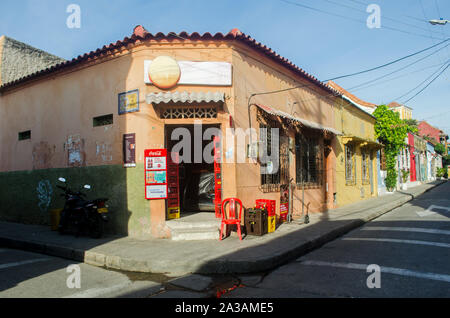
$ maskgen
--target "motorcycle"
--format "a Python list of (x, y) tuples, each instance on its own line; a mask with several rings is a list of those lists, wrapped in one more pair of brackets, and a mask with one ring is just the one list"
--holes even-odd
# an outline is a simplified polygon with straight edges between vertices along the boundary
[[(65, 178), (58, 178), (59, 181), (66, 184), (65, 187), (58, 185), (56, 186), (65, 192), (60, 196), (64, 196), (66, 201), (62, 212), (58, 229), (60, 234), (65, 234), (69, 232), (75, 232), (77, 237), (84, 233), (88, 233), (93, 238), (99, 238), (103, 236), (104, 228), (104, 223), (108, 222), (108, 205), (106, 205), (108, 198), (102, 198), (89, 201), (85, 201), (86, 195), (81, 190), (77, 192), (72, 191), (67, 184)], [(84, 189), (91, 190), (91, 185), (85, 185)]]

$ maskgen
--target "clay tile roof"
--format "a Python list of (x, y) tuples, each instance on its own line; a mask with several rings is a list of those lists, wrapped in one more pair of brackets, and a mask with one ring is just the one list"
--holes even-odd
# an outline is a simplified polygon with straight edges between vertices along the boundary
[[(203, 36), (196, 32), (189, 34), (184, 31), (179, 34), (170, 31), (167, 35), (161, 32), (154, 35), (149, 33), (143, 26), (139, 25), (134, 28), (131, 38), (126, 37), (122, 40), (106, 45), (99, 51), (92, 51), (88, 54), (91, 59), (103, 56), (123, 47), (127, 47), (128, 44), (139, 44), (142, 40), (146, 40), (150, 39), (157, 40), (165, 39), (169, 40), (175, 38), (187, 40), (235, 40), (240, 42), (261, 52), (270, 58), (296, 73), (314, 85), (322, 88), (334, 95), (338, 97), (341, 93), (332, 87), (326, 84), (297, 66), (287, 59), (281, 56), (271, 49), (235, 28), (225, 35), (221, 33), (217, 33), (211, 38), (211, 33), (205, 33)], [(8, 83), (0, 85), (0, 91), (53, 72), (70, 67), (87, 60), (88, 55), (87, 53), (83, 56), (79, 56), (71, 60), (55, 65), (53, 69), (48, 68)]]
[(392, 102), (387, 105), (387, 106), (391, 108), (399, 107), (402, 106), (402, 105), (396, 102)]
[(360, 99), (340, 86), (334, 82), (329, 80), (327, 84), (342, 94), (347, 96), (350, 99), (356, 103), (360, 105), (368, 107), (375, 108), (377, 107), (377, 105), (372, 103), (367, 102)]

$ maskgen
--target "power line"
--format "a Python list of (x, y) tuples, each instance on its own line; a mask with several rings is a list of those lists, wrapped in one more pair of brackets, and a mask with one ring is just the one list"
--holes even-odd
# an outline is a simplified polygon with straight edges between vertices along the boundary
[(434, 64), (418, 70), (404, 74), (401, 75), (387, 80), (382, 81), (384, 82), (377, 83), (363, 87), (359, 87), (356, 89), (352, 88), (348, 89), (348, 91), (353, 92), (369, 88), (375, 86), (387, 83), (400, 78), (407, 76), (411, 74), (417, 73), (430, 68), (438, 66), (442, 66), (447, 63), (446, 62), (444, 63)]
[[(304, 8), (311, 10), (329, 15), (338, 17), (352, 21), (360, 23), (366, 24), (366, 21), (364, 21), (346, 16), (327, 11), (313, 7), (295, 2), (294, 2), (287, 0), (278, 0), (288, 4)], [(441, 40), (443, 39), (431, 36), (415, 33), (387, 26), (385, 26), (382, 28), (395, 31), (400, 32), (411, 35)]]
[(423, 119), (421, 120), (425, 120), (437, 117), (439, 117), (445, 114), (450, 113), (450, 110), (448, 111), (434, 115)]
[[(430, 21), (429, 20), (426, 15), (425, 8), (424, 8), (422, 0), (417, 0), (419, 1), (422, 12), (423, 15), (426, 21)], [(431, 36), (432, 33), (430, 29), (430, 27), (431, 27), (429, 23), (427, 23), (427, 27), (430, 33)], [(443, 31), (441, 34), (444, 36)], [(437, 2), (434, 3), (437, 5)]]
[(449, 38), (445, 40), (425, 49), (419, 51), (406, 56), (393, 61), (370, 69), (346, 75), (335, 77), (328, 80), (334, 80), (357, 75), (369, 72), (388, 66), (408, 58), (419, 54), (435, 47), (450, 40), (450, 38)]
[(449, 46), (450, 44), (447, 44), (447, 45), (423, 57), (405, 66), (387, 74), (379, 77), (375, 79), (362, 83), (356, 86), (350, 88), (350, 90), (358, 88), (365, 85), (379, 80), (393, 74), (398, 72), (411, 66), (431, 56)]
[(394, 99), (394, 100), (398, 100), (408, 95), (412, 92), (418, 88), (423, 84), (425, 83), (432, 77), (441, 70), (443, 66), (445, 66), (448, 62), (448, 61), (443, 64), (444, 65), (439, 66), (437, 70), (436, 70), (429, 76), (418, 85), (412, 89), (410, 90), (406, 93)]
[(446, 64), (448, 65), (429, 83), (422, 89), (417, 93), (409, 99), (402, 103), (405, 104), (417, 96), (421, 93), (428, 87), (438, 78), (445, 72), (450, 65), (450, 64)]
[[(419, 54), (435, 47), (450, 40), (450, 38), (439, 43), (414, 53), (408, 55), (391, 62), (366, 70), (354, 73), (336, 77), (323, 81), (321, 82), (326, 82), (334, 80), (353, 76), (358, 75), (379, 69), (391, 65), (400, 61)], [(305, 85), (299, 85), (301, 86), (297, 86), (289, 88), (278, 90), (264, 92), (252, 94), (251, 96), (273, 94), (292, 90), (305, 87)]]

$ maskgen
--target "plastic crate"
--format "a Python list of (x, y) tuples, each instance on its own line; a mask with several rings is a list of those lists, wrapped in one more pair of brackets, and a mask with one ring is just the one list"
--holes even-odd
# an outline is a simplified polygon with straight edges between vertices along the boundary
[(273, 216), (269, 216), (268, 219), (268, 233), (271, 233), (275, 231), (276, 229), (276, 217), (275, 215)]
[(266, 208), (268, 213), (268, 216), (274, 216), (276, 213), (276, 202), (275, 200), (259, 199), (257, 200), (256, 201), (256, 208)]
[(245, 226), (247, 235), (251, 235), (260, 236), (267, 234), (268, 228), (268, 222), (267, 211), (264, 209), (246, 209), (245, 214)]

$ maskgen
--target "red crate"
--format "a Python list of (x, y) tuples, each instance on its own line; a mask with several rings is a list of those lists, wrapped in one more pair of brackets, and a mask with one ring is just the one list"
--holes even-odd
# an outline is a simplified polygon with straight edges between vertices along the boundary
[(273, 216), (276, 214), (276, 202), (275, 200), (259, 199), (257, 200), (256, 201), (256, 208), (266, 208), (268, 213), (268, 217)]

